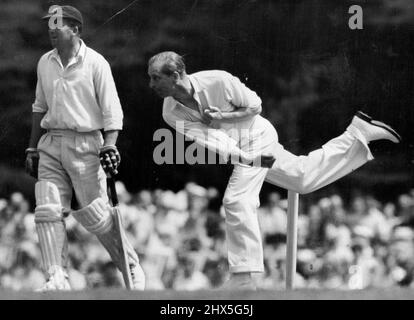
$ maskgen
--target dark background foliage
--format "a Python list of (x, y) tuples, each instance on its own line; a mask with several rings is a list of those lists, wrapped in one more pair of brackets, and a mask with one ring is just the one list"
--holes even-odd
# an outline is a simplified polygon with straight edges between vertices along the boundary
[[(132, 0), (103, 1), (93, 0), (54, 1), (2, 0), (0, 9), (0, 196), (6, 196), (10, 191), (19, 190), (32, 199), (34, 180), (24, 174), (24, 153), (30, 134), (31, 109), (36, 83), (36, 64), (41, 55), (50, 49), (46, 26), (39, 19), (52, 4), (72, 4), (83, 12), (85, 23), (83, 37), (87, 45), (104, 55), (111, 65), (125, 114), (124, 129), (118, 143), (123, 159), (119, 177), (132, 192), (145, 188), (166, 188), (177, 190), (190, 180), (205, 186), (216, 186), (221, 192), (225, 187), (232, 167), (221, 165), (156, 165), (153, 161), (152, 152), (157, 143), (153, 141), (154, 130), (167, 126), (161, 118), (162, 101), (148, 89), (147, 61), (152, 55), (165, 50), (172, 50), (185, 55), (188, 73), (210, 69), (222, 69), (233, 73), (259, 94), (263, 101), (263, 113), (277, 128), (280, 141), (289, 150), (295, 153), (305, 154), (343, 132), (356, 110), (362, 110), (398, 129), (405, 141), (398, 146), (384, 141), (372, 144), (376, 160), (316, 194), (340, 190), (345, 196), (357, 190), (368, 191), (386, 200), (413, 186), (413, 157), (414, 91), (413, 80), (414, 6), (411, 0), (376, 0), (372, 1), (324, 0), (287, 0), (283, 1), (247, 0), (151, 0), (137, 1), (124, 10)], [(364, 30), (350, 30), (348, 26), (348, 8), (356, 3), (364, 9)], [(264, 194), (273, 187), (265, 184)]]

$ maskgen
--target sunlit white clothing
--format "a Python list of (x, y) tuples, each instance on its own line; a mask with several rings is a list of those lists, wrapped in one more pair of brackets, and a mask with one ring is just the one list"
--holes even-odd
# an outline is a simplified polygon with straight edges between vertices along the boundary
[(36, 98), (32, 108), (33, 112), (46, 113), (41, 122), (41, 127), (45, 129), (68, 129), (80, 132), (89, 132), (101, 129), (108, 130), (122, 130), (123, 113), (109, 64), (104, 57), (84, 44), (82, 40), (78, 54), (64, 68), (56, 48), (40, 57), (37, 69), (37, 77)]
[[(200, 112), (187, 108), (170, 97), (164, 99), (163, 114), (165, 121), (174, 128), (196, 142), (228, 158), (230, 153), (265, 154), (273, 154), (276, 160), (271, 169), (236, 164), (228, 184), (223, 200), (226, 216), (226, 231), (230, 272), (263, 272), (263, 251), (257, 212), (260, 190), (265, 180), (275, 185), (301, 193), (308, 193), (321, 188), (343, 177), (373, 158), (365, 139), (357, 130), (347, 131), (338, 137), (329, 141), (320, 148), (304, 156), (296, 156), (288, 151), (279, 143), (276, 130), (268, 120), (259, 115), (237, 123), (218, 124), (214, 122), (208, 126), (201, 122), (201, 112), (205, 105), (218, 107), (224, 112), (231, 112), (240, 107), (257, 107), (261, 102), (260, 98), (236, 78), (224, 71), (203, 71), (188, 76), (195, 91), (194, 97), (199, 103)], [(247, 135), (241, 131), (248, 130)]]

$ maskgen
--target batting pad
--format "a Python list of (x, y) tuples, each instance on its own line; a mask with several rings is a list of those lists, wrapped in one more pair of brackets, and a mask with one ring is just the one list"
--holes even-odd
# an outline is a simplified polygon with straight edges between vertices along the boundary
[(67, 262), (68, 245), (67, 243), (66, 230), (62, 214), (62, 209), (58, 187), (49, 181), (41, 181), (36, 183), (35, 187), (36, 203), (37, 205), (35, 209), (35, 221), (42, 258), (43, 269), (48, 272), (58, 267), (65, 267)]
[(43, 269), (50, 274), (50, 270), (60, 266), (65, 268), (67, 264), (68, 246), (65, 226), (63, 221), (59, 222), (40, 222), (36, 223), (36, 228), (38, 236), (42, 259)]
[(134, 265), (139, 264), (139, 259), (133, 247), (128, 240), (126, 236), (122, 237), (122, 233), (120, 229), (123, 226), (116, 226), (114, 220), (114, 209), (108, 206), (109, 212), (110, 213), (111, 229), (104, 233), (96, 234), (99, 240), (108, 252), (118, 269), (122, 272), (124, 260), (123, 250), (125, 250), (127, 254), (127, 263), (130, 265)]
[(113, 223), (111, 215), (111, 209), (109, 205), (101, 198), (97, 198), (91, 203), (87, 206), (79, 210), (72, 212), (72, 214), (76, 220), (80, 223), (90, 232), (97, 235), (107, 234), (113, 227)]
[[(79, 210), (72, 212), (72, 214), (76, 220), (80, 223), (90, 232), (96, 235), (98, 239), (107, 251), (117, 268), (122, 271), (122, 266), (124, 258), (122, 252), (122, 247), (121, 236), (114, 223), (112, 208), (101, 198), (97, 198), (89, 205)], [(131, 266), (139, 263), (138, 256), (130, 243), (124, 238), (124, 245), (126, 249), (128, 257), (128, 262)]]
[(56, 185), (48, 181), (40, 181), (35, 184), (36, 209), (35, 210), (35, 223), (44, 222), (55, 222), (62, 221), (62, 208), (59, 191)]
[[(122, 254), (122, 245), (120, 236), (117, 232), (117, 230), (113, 229), (109, 233), (98, 235), (99, 240), (108, 252), (118, 269), (122, 271), (122, 264), (124, 258)], [(134, 265), (139, 263), (139, 259), (134, 249), (126, 237), (122, 240), (124, 240), (124, 246), (127, 253), (129, 265)]]

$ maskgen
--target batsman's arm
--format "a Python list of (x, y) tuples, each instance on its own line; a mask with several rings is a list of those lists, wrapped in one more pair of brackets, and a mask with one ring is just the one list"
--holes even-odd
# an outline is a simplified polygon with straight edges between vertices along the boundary
[(38, 168), (39, 154), (37, 150), (37, 145), (42, 134), (42, 129), (40, 125), (42, 119), (45, 114), (44, 112), (33, 112), (32, 117), (32, 126), (28, 149), (26, 149), (26, 155), (25, 168), (27, 173), (37, 179), (38, 175)]
[(104, 132), (103, 134), (104, 142), (103, 146), (114, 146), (116, 145), (119, 134), (119, 130), (109, 130)]
[(112, 131), (122, 130), (123, 124), (123, 111), (114, 80), (109, 63), (102, 57), (101, 57), (95, 61), (93, 76), (96, 96), (100, 106), (103, 118), (103, 127), (106, 133), (108, 131), (108, 139), (112, 139), (114, 134)]
[(103, 146), (100, 150), (99, 155), (100, 161), (105, 172), (113, 176), (117, 174), (119, 165), (121, 161), (121, 157), (116, 145), (119, 133), (123, 126), (123, 111), (109, 63), (105, 59), (105, 58), (101, 56), (95, 61), (93, 75), (96, 96), (100, 106), (103, 118), (103, 125), (104, 131), (103, 135), (104, 141)]
[(43, 130), (40, 125), (43, 118), (48, 110), (48, 107), (42, 83), (42, 75), (41, 71), (44, 61), (44, 56), (39, 61), (37, 67), (37, 80), (35, 96), (35, 100), (32, 106), (32, 123), (31, 134), (28, 148), (37, 148), (37, 145), (40, 138)]
[(25, 152), (26, 156), (25, 166), (26, 168), (26, 172), (35, 178), (38, 176), (38, 171), (39, 153), (37, 149), (37, 146), (43, 132), (43, 130), (41, 127), (41, 122), (47, 111), (48, 107), (45, 95), (42, 84), (42, 74), (41, 72), (42, 66), (45, 60), (44, 55), (39, 61), (37, 67), (37, 79), (35, 100), (32, 106), (32, 124), (30, 137), (28, 147)]
[(42, 134), (42, 129), (40, 125), (41, 121), (45, 114), (44, 112), (33, 112), (32, 115), (32, 125), (30, 139), (28, 148), (35, 149), (37, 148), (37, 145), (40, 138)]

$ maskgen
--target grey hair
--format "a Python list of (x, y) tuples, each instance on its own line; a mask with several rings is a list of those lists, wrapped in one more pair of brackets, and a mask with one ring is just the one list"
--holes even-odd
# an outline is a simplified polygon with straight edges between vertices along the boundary
[(166, 51), (157, 54), (150, 58), (148, 62), (148, 67), (155, 63), (161, 63), (162, 65), (161, 72), (169, 76), (173, 74), (174, 72), (178, 72), (181, 77), (186, 71), (186, 68), (183, 56), (181, 56), (176, 53), (172, 51)]

